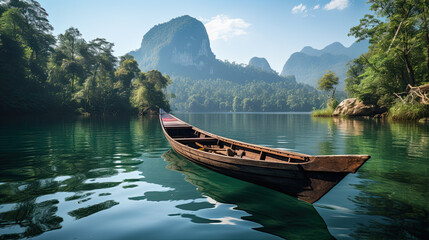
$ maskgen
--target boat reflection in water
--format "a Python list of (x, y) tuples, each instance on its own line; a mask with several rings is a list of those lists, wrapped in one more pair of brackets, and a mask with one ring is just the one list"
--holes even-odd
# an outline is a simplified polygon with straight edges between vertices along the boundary
[(197, 128), (161, 110), (159, 116), (164, 135), (174, 150), (191, 161), (223, 174), (271, 188), (290, 195), (309, 203), (313, 203), (317, 201), (345, 177), (349, 173), (354, 173), (371, 157), (367, 155), (311, 155), (277, 149), (243, 142), (222, 137)]
[[(170, 150), (162, 155), (167, 164), (166, 168), (184, 174), (186, 181), (196, 186), (201, 193), (219, 203), (235, 205), (234, 209), (244, 211), (250, 215), (241, 219), (258, 223), (263, 226), (254, 229), (259, 231), (268, 233), (288, 239), (333, 239), (329, 232), (325, 223), (311, 204), (309, 204), (287, 195), (267, 188), (233, 178), (221, 174), (205, 168), (189, 161), (172, 150)], [(198, 215), (193, 217), (198, 220)], [(176, 206), (181, 209), (184, 206)]]

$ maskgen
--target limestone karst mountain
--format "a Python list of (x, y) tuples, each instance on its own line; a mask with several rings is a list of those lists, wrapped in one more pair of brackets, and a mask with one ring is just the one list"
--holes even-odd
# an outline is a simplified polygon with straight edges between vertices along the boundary
[(286, 81), (294, 82), (294, 77), (280, 76), (273, 71), (266, 71), (250, 66), (246, 66), (216, 59), (214, 54), (211, 49), (207, 32), (203, 24), (195, 18), (185, 15), (155, 26), (144, 35), (140, 48), (129, 53), (138, 61), (140, 68), (144, 71), (156, 69), (171, 76), (187, 77), (193, 79), (222, 79), (238, 83), (243, 83), (247, 81), (281, 82)]
[(251, 58), (248, 64), (250, 66), (252, 66), (264, 71), (271, 72), (273, 71), (268, 62), (265, 58), (256, 57), (252, 57), (254, 58)]

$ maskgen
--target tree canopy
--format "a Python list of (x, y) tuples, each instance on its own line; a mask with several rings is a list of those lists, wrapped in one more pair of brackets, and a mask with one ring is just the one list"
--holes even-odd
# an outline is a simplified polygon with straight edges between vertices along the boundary
[(328, 71), (327, 72), (323, 77), (318, 80), (318, 89), (324, 91), (328, 91), (328, 92), (333, 90), (335, 85), (336, 85), (339, 83), (339, 79), (334, 72)]
[(332, 92), (330, 99), (328, 103), (333, 101), (335, 97), (335, 86), (338, 85), (339, 81), (339, 77), (337, 77), (335, 73), (331, 71), (327, 71), (327, 73), (322, 76), (323, 77), (318, 80), (318, 89), (324, 91), (329, 92), (333, 91)]
[(52, 28), (48, 20), (48, 14), (36, 0), (12, 0), (1, 2), (0, 7), (0, 113), (37, 113), (53, 111), (59, 111), (75, 113), (106, 114), (115, 114), (132, 111), (136, 105), (131, 100), (131, 93), (137, 91), (141, 86), (132, 82), (138, 82), (141, 76), (149, 76), (143, 78), (150, 82), (143, 81), (147, 91), (139, 96), (144, 99), (149, 99), (146, 104), (151, 107), (170, 107), (163, 91), (169, 83), (168, 76), (164, 77), (161, 73), (155, 70), (143, 74), (138, 67), (136, 60), (130, 55), (122, 56), (118, 67), (118, 60), (113, 54), (113, 44), (102, 38), (97, 38), (88, 42), (84, 40), (78, 29), (71, 27), (56, 38), (51, 34)]
[(369, 39), (371, 44), (369, 52), (360, 56), (351, 63), (348, 72), (346, 82), (346, 90), (351, 95), (359, 98), (366, 103), (376, 104), (383, 107), (390, 107), (396, 99), (393, 93), (402, 92), (406, 90), (408, 83), (412, 86), (420, 85), (429, 81), (429, 28), (428, 24), (429, 10), (428, 0), (371, 0), (367, 2), (371, 5), (370, 10), (376, 15), (370, 14), (366, 15), (360, 21), (359, 25), (351, 28), (349, 35), (356, 37), (358, 41), (364, 39)]

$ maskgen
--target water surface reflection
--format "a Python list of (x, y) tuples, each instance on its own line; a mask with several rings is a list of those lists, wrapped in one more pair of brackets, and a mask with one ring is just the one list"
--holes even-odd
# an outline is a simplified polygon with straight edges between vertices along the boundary
[(197, 187), (202, 194), (211, 198), (214, 203), (191, 202), (185, 205), (179, 205), (175, 207), (195, 212), (194, 214), (184, 216), (182, 213), (182, 217), (190, 217), (202, 219), (196, 215), (200, 209), (213, 208), (219, 203), (234, 205), (234, 209), (245, 211), (250, 215), (242, 217), (243, 219), (258, 223), (263, 226), (256, 228), (259, 231), (266, 232), (289, 239), (332, 239), (323, 220), (311, 205), (284, 194), (262, 187), (226, 176), (212, 171), (197, 165), (187, 160), (172, 150), (170, 150), (162, 156), (168, 164), (167, 168), (184, 174), (186, 181)]
[[(320, 212), (330, 227), (331, 232), (345, 239), (350, 238), (358, 239), (363, 238), (376, 239), (380, 238), (397, 239), (424, 239), (429, 237), (429, 204), (427, 200), (429, 196), (429, 172), (427, 166), (427, 162), (429, 154), (429, 126), (424, 124), (406, 123), (390, 123), (383, 121), (376, 121), (360, 119), (333, 119), (324, 120), (312, 119), (318, 123), (322, 122), (330, 127), (335, 128), (332, 140), (321, 144), (339, 145), (334, 141), (344, 141), (344, 151), (348, 153), (364, 153), (373, 156), (356, 174), (350, 176), (323, 199), (316, 204)], [(335, 218), (339, 214), (348, 221), (339, 221)]]
[(312, 207), (287, 195), (221, 175), (194, 164), (175, 154), (164, 137), (157, 118), (91, 119), (64, 119), (29, 118), (0, 121), (0, 239), (98, 239), (102, 240), (117, 239), (265, 239), (332, 238), (330, 234), (339, 239), (385, 238), (392, 239), (425, 239), (429, 237), (429, 171), (428, 167), (429, 145), (429, 124), (403, 124), (351, 119), (314, 119), (308, 114), (217, 114), (183, 114), (178, 116), (201, 128), (223, 136), (263, 145), (312, 154), (368, 154), (372, 156), (356, 174), (350, 174)]

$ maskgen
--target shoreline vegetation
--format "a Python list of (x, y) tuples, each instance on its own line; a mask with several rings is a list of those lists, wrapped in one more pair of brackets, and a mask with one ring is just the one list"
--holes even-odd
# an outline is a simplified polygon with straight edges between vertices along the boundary
[[(349, 35), (355, 37), (358, 41), (369, 39), (370, 46), (369, 51), (350, 62), (346, 80), (346, 91), (349, 98), (356, 98), (366, 106), (375, 106), (379, 109), (383, 109), (383, 113), (373, 113), (369, 112), (364, 116), (374, 116), (379, 117), (388, 115), (389, 120), (412, 121), (429, 118), (429, 8), (426, 1), (413, 0), (409, 1), (400, 1), (370, 0), (370, 9), (374, 14), (365, 15), (360, 21), (359, 25), (351, 28)], [(336, 115), (328, 105), (327, 108), (313, 112), (313, 116), (323, 116)]]
[(325, 107), (327, 108), (317, 110), (313, 110), (311, 113), (312, 116), (315, 117), (332, 117), (333, 115), (333, 113), (335, 109), (331, 107)]
[[(297, 83), (291, 77), (290, 81), (269, 83), (255, 80), (239, 84), (220, 79), (210, 81), (196, 80), (192, 81), (179, 76), (173, 76), (174, 84), (170, 77), (156, 70), (144, 72), (140, 70), (136, 59), (128, 54), (118, 58), (113, 55), (113, 44), (102, 38), (97, 38), (88, 42), (82, 36), (78, 29), (72, 27), (56, 37), (51, 34), (53, 29), (48, 20), (48, 14), (37, 1), (15, 0), (0, 4), (0, 114), (5, 115), (52, 114), (95, 116), (134, 114), (141, 115), (155, 113), (161, 108), (171, 110), (170, 103), (182, 106), (176, 110), (199, 111), (264, 112), (307, 111), (314, 109), (312, 116), (327, 117), (334, 115), (338, 104), (335, 95), (339, 80), (335, 73), (328, 71), (318, 82), (320, 92), (306, 85)], [(418, 120), (429, 117), (429, 10), (424, 1), (412, 0), (408, 2), (400, 1), (371, 0), (369, 3), (374, 15), (365, 15), (358, 26), (351, 28), (349, 35), (361, 40), (368, 39), (370, 44), (369, 51), (350, 62), (345, 81), (347, 97), (356, 99), (366, 106), (375, 106), (385, 112), (369, 113), (365, 116), (372, 116), (400, 121)], [(328, 94), (326, 108), (315, 111), (314, 106), (320, 106), (323, 101), (322, 91)], [(233, 68), (241, 69), (239, 65), (229, 64)]]
[(337, 110), (331, 106), (321, 109), (312, 111), (311, 114), (314, 117), (321, 117), (330, 118), (334, 117), (345, 118), (356, 118), (379, 119), (385, 119), (395, 121), (418, 121), (424, 123), (429, 123), (429, 106), (425, 104), (419, 103), (406, 103), (398, 102), (385, 112), (377, 114), (361, 115), (333, 114)]

